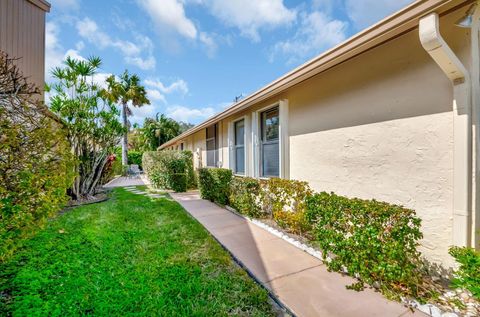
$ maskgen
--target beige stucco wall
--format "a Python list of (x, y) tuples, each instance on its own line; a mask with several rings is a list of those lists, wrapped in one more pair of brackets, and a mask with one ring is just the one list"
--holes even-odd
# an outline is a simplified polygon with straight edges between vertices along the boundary
[[(452, 262), (448, 254), (448, 248), (452, 243), (453, 127), (452, 98), (452, 87), (446, 77), (420, 46), (417, 29), (405, 35), (366, 53), (290, 91), (288, 97), (290, 108), (290, 178), (307, 180), (315, 190), (330, 191), (351, 197), (373, 198), (414, 208), (422, 219), (422, 230), (424, 234), (421, 250), (432, 261), (450, 266)], [(445, 26), (442, 30), (447, 41), (468, 65), (468, 39), (466, 30)], [(457, 17), (448, 16), (441, 21), (442, 26), (450, 25)]]
[[(333, 191), (344, 196), (379, 200), (402, 205), (414, 209), (422, 219), (422, 230), (424, 234), (421, 251), (431, 261), (450, 266), (454, 263), (448, 255), (448, 248), (452, 243), (453, 129), (452, 96), (452, 86), (440, 69), (422, 48), (418, 38), (418, 28), (394, 40), (382, 45), (300, 84), (277, 96), (222, 121), (220, 137), (223, 167), (229, 168), (228, 131), (228, 122), (283, 99), (288, 99), (289, 108), (290, 178), (308, 181), (316, 191)], [(454, 27), (453, 23), (465, 10), (460, 10), (441, 18), (441, 30), (446, 40), (465, 64), (469, 67), (469, 35), (467, 30)], [(200, 131), (190, 137), (194, 152), (200, 147), (203, 162), (205, 162), (205, 131)], [(246, 159), (252, 164), (251, 151)]]

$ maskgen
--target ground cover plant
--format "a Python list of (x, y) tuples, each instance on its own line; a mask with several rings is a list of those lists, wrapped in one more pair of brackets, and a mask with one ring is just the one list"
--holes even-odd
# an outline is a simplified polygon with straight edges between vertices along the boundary
[(245, 272), (235, 265), (230, 257), (199, 223), (190, 217), (176, 202), (163, 198), (153, 200), (147, 197), (130, 193), (122, 189), (116, 189), (110, 201), (75, 208), (52, 220), (45, 229), (32, 239), (9, 261), (0, 267), (0, 315), (37, 316), (75, 316), (84, 315), (107, 316), (271, 316), (272, 312), (267, 293), (251, 280)]

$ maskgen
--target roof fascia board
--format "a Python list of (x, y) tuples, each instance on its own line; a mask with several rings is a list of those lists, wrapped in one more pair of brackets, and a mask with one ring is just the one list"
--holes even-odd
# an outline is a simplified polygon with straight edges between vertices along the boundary
[(28, 0), (29, 2), (38, 7), (44, 11), (46, 12), (50, 12), (51, 4), (44, 0)]

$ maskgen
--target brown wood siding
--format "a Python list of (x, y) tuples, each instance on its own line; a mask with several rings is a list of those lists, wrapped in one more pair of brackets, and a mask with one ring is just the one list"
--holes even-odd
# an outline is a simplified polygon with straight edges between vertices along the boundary
[(44, 85), (45, 69), (45, 11), (27, 0), (0, 0), (0, 49), (12, 57), (18, 58), (17, 64), (23, 72), (25, 76), (29, 77), (33, 83), (43, 90)]

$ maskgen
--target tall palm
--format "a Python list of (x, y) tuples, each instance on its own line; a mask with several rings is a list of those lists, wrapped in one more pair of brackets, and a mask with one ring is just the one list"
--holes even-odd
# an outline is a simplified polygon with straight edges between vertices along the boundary
[(128, 116), (132, 116), (132, 112), (129, 107), (129, 103), (135, 107), (140, 107), (150, 104), (145, 88), (145, 87), (140, 84), (140, 78), (135, 74), (130, 75), (126, 69), (123, 74), (119, 76), (119, 80), (113, 75), (107, 78), (107, 89), (103, 92), (106, 97), (113, 102), (121, 104), (122, 110), (122, 114), (123, 124), (126, 129), (122, 139), (122, 164), (127, 166), (128, 162)]

